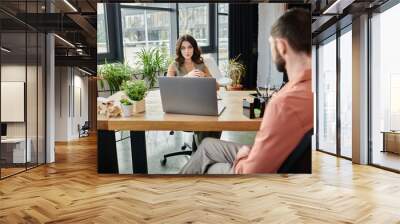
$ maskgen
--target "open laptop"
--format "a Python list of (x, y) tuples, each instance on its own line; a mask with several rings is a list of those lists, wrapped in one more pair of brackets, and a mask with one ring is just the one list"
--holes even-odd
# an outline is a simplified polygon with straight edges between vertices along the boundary
[(198, 115), (217, 116), (221, 114), (225, 108), (217, 99), (216, 86), (216, 79), (214, 78), (181, 77), (159, 77), (159, 83), (162, 103), (163, 111), (167, 113)]

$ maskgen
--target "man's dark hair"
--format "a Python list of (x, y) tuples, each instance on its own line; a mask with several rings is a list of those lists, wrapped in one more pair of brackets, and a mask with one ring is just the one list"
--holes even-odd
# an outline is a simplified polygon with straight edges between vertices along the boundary
[(271, 36), (274, 38), (283, 38), (287, 39), (290, 46), (295, 50), (299, 52), (303, 52), (309, 55), (311, 54), (311, 16), (310, 12), (304, 9), (295, 8), (289, 10), (278, 19), (274, 24), (271, 30)]

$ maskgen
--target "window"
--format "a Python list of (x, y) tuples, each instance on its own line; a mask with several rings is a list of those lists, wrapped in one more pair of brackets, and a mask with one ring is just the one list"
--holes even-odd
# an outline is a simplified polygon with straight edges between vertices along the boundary
[(340, 149), (341, 155), (350, 158), (352, 157), (352, 34), (351, 29), (348, 31), (341, 35), (339, 39), (340, 41), (340, 137)]
[(124, 58), (126, 62), (132, 65), (136, 62), (136, 55), (142, 48), (159, 47), (165, 48), (168, 53), (170, 49), (171, 24), (170, 17), (171, 12), (166, 10), (141, 9), (139, 8), (121, 8), (121, 17), (123, 45)]
[[(398, 42), (400, 34), (396, 28), (400, 19), (400, 3), (379, 14), (375, 14), (371, 19), (371, 77), (370, 81), (371, 89), (370, 105), (371, 135), (372, 146), (371, 163), (400, 171), (400, 155), (395, 153), (400, 146), (400, 138), (399, 134), (395, 135), (388, 134), (385, 140), (383, 132), (400, 131), (400, 105), (399, 101), (400, 91), (400, 64), (398, 58), (398, 54), (400, 51), (400, 46)], [(384, 146), (384, 141), (388, 145)]]
[(332, 153), (336, 153), (336, 90), (336, 37), (334, 36), (325, 43), (321, 44), (318, 49), (318, 109), (317, 107), (318, 115), (318, 149)]
[(224, 14), (228, 14), (229, 12), (229, 4), (225, 3), (225, 4), (220, 3), (222, 4), (218, 4), (218, 13)]
[(155, 3), (157, 4), (153, 3), (121, 3), (121, 6), (143, 6), (155, 8), (171, 8), (171, 4), (169, 3)]
[(217, 12), (218, 18), (218, 63), (221, 70), (225, 70), (224, 69), (227, 65), (229, 56), (228, 35), (228, 14), (229, 4), (225, 3), (223, 4), (218, 4), (218, 14)]
[(98, 3), (97, 16), (97, 52), (100, 53), (105, 53), (109, 52), (108, 38), (107, 25), (106, 17), (105, 8), (103, 3)]
[(352, 26), (351, 24), (339, 31), (334, 35), (323, 41), (319, 44), (317, 52), (317, 78), (318, 82), (317, 97), (317, 111), (318, 115), (317, 119), (318, 131), (317, 146), (319, 150), (337, 155), (338, 156), (350, 159), (352, 158), (352, 73)]
[[(105, 4), (99, 3), (98, 30), (98, 64), (103, 64), (106, 58), (109, 62), (116, 61), (125, 61), (133, 66), (136, 64), (137, 53), (143, 48), (158, 47), (162, 47), (165, 52), (169, 52), (171, 55), (175, 55), (175, 44), (178, 36), (187, 33), (192, 35), (197, 41), (202, 50), (202, 54), (215, 53), (220, 53), (219, 61), (227, 63), (228, 56), (228, 4), (220, 4), (219, 9), (220, 20), (217, 24), (217, 11), (216, 4), (204, 3), (137, 3), (109, 3)], [(217, 39), (218, 29), (221, 38)], [(219, 52), (217, 48), (218, 42), (220, 47)]]
[(179, 4), (179, 36), (185, 34), (189, 34), (193, 36), (197, 41), (200, 46), (208, 46), (212, 43), (210, 41), (210, 37), (209, 4), (207, 3), (187, 3), (183, 4)]

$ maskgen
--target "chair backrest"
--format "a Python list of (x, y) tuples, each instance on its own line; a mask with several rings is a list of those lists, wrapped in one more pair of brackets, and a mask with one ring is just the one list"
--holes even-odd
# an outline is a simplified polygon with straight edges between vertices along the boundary
[(311, 167), (312, 161), (311, 156), (311, 142), (313, 131), (313, 129), (312, 129), (306, 133), (300, 142), (293, 151), (284, 162), (281, 166), (278, 171), (278, 173), (311, 173)]
[(203, 60), (209, 71), (213, 78), (216, 78), (214, 79), (218, 80), (224, 77), (218, 66), (218, 65), (215, 61), (211, 56), (205, 55), (204, 57), (203, 55)]
[(85, 121), (84, 126), (83, 124), (82, 129), (89, 129), (90, 127), (89, 123), (90, 125), (89, 121)]

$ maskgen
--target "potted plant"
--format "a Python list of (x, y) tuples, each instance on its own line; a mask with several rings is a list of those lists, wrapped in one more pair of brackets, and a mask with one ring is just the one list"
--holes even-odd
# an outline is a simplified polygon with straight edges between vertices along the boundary
[(110, 64), (105, 61), (105, 64), (100, 67), (98, 73), (100, 77), (100, 85), (103, 90), (104, 88), (104, 80), (108, 83), (111, 94), (112, 94), (120, 90), (120, 88), (123, 82), (131, 79), (133, 71), (133, 69), (126, 63), (123, 64), (119, 62)]
[(240, 55), (235, 58), (231, 59), (229, 59), (227, 66), (227, 73), (230, 77), (232, 80), (232, 84), (229, 86), (228, 87), (229, 90), (240, 90), (244, 87), (241, 85), (241, 81), (245, 75), (246, 69), (244, 65), (238, 61)]
[(120, 101), (123, 114), (124, 117), (128, 117), (132, 116), (133, 110), (133, 105), (131, 101), (127, 98), (122, 98)]
[(138, 61), (138, 65), (140, 68), (143, 75), (143, 79), (147, 81), (150, 89), (156, 86), (158, 76), (162, 75), (166, 71), (171, 60), (168, 55), (165, 48), (143, 48), (137, 53)]
[(130, 80), (132, 81), (127, 81), (123, 83), (122, 88), (124, 92), (129, 99), (132, 103), (132, 110), (134, 114), (140, 113), (145, 111), (145, 97), (148, 89), (144, 80)]

